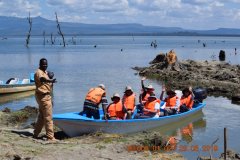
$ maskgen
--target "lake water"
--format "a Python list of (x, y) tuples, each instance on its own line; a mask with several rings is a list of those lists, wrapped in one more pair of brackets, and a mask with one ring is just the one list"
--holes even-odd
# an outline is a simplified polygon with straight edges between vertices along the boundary
[[(105, 84), (107, 91), (107, 95), (109, 102), (113, 93), (118, 92), (121, 96), (126, 85), (131, 85), (136, 93), (140, 93), (141, 86), (140, 79), (141, 79), (131, 67), (138, 66), (147, 66), (149, 62), (159, 53), (165, 53), (174, 49), (180, 60), (192, 59), (195, 60), (218, 60), (218, 55), (220, 50), (225, 50), (226, 54), (226, 61), (232, 64), (240, 64), (240, 47), (238, 51), (240, 43), (239, 37), (200, 37), (150, 36), (86, 36), (80, 37), (73, 37), (76, 41), (76, 45), (70, 44), (71, 37), (66, 37), (68, 45), (64, 48), (60, 45), (62, 39), (56, 38), (56, 45), (51, 45), (48, 43), (44, 46), (42, 37), (32, 37), (29, 48), (24, 47), (25, 37), (10, 37), (6, 40), (0, 40), (0, 79), (5, 81), (11, 77), (25, 78), (28, 77), (30, 72), (34, 72), (38, 67), (39, 60), (44, 57), (48, 59), (49, 65), (48, 69), (54, 72), (58, 82), (54, 86), (54, 113), (60, 113), (76, 111), (81, 111), (86, 92), (92, 87), (94, 87), (101, 83)], [(198, 146), (201, 150), (202, 146), (209, 145), (215, 140), (219, 138), (216, 144), (219, 150), (212, 155), (216, 156), (223, 151), (223, 128), (227, 126), (228, 132), (228, 146), (236, 151), (240, 152), (240, 143), (235, 140), (240, 138), (239, 134), (240, 128), (240, 106), (232, 104), (228, 99), (221, 97), (208, 97), (205, 101), (207, 104), (198, 120), (194, 121), (190, 120), (181, 124), (172, 125), (171, 129), (159, 129), (165, 134), (179, 136), (182, 140), (178, 145), (189, 146)], [(8, 107), (14, 110), (20, 109), (27, 105), (37, 106), (34, 96), (34, 92), (29, 92), (24, 95), (18, 94), (7, 98), (2, 96), (0, 98), (0, 109)], [(193, 139), (187, 140), (180, 134), (181, 128), (192, 123), (193, 127)], [(152, 83), (155, 88), (156, 93), (159, 97), (161, 90), (161, 83), (151, 80), (146, 80), (145, 85)], [(184, 155), (189, 159), (197, 158), (198, 152), (176, 150)], [(150, 43), (155, 40), (157, 41), (158, 47), (156, 48), (151, 47)], [(205, 151), (200, 151), (201, 155), (210, 155)], [(203, 47), (202, 43), (206, 43), (206, 47)], [(237, 54), (235, 55), (235, 48), (237, 48)]]

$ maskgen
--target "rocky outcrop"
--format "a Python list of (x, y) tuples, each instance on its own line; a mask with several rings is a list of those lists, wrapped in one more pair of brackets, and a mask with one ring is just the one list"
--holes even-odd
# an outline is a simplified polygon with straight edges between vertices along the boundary
[(167, 63), (166, 59), (164, 54), (159, 54), (154, 60), (150, 62), (150, 67), (134, 67), (133, 69), (139, 71), (139, 75), (144, 76), (162, 81), (169, 86), (174, 89), (181, 89), (185, 87), (190, 85), (194, 87), (198, 86), (206, 88), (209, 94), (217, 96), (225, 96), (230, 98), (240, 92), (240, 65), (230, 65), (229, 63), (218, 61), (195, 61), (191, 60), (181, 61), (177, 61), (171, 65)]

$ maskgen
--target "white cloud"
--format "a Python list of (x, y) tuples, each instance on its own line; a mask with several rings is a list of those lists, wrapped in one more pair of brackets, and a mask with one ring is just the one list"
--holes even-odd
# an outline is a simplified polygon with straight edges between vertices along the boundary
[(7, 1), (9, 0), (4, 0), (0, 2), (0, 15), (13, 16), (22, 17), (26, 17), (28, 16), (28, 12), (31, 12), (31, 15), (34, 16), (38, 16), (40, 14), (40, 10), (39, 3), (35, 1), (36, 2), (34, 2), (27, 0), (15, 0)]
[(78, 0), (34, 0), (36, 1), (28, 0), (0, 0), (0, 15), (24, 17), (28, 17), (28, 12), (30, 11), (32, 16), (40, 15), (45, 18), (55, 20), (54, 12), (57, 11), (60, 21), (69, 21), (87, 23), (141, 23), (147, 25), (174, 26), (188, 28), (199, 25), (203, 28), (214, 28), (214, 26), (225, 25), (240, 26), (240, 22), (238, 22), (240, 15), (239, 11), (240, 5), (240, 0), (150, 0)]

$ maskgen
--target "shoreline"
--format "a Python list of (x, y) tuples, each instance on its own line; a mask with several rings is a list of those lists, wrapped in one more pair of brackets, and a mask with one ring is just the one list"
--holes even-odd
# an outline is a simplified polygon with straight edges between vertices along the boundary
[[(130, 148), (135, 145), (138, 146), (143, 146), (140, 140), (144, 137), (150, 133), (143, 133), (141, 137), (137, 137), (125, 135), (111, 134), (98, 133), (90, 134), (72, 138), (68, 138), (63, 132), (54, 127), (56, 139), (60, 140), (55, 143), (49, 143), (46, 139), (44, 135), (45, 131), (43, 130), (40, 135), (40, 139), (33, 139), (33, 126), (28, 126), (23, 129), (22, 124), (29, 118), (20, 120), (16, 116), (16, 115), (20, 116), (25, 115), (18, 111), (12, 112), (4, 112), (0, 111), (0, 156), (3, 159), (50, 159), (48, 160), (56, 159), (134, 159), (170, 159), (183, 160), (185, 159), (181, 154), (177, 153), (162, 153), (162, 151), (154, 152), (147, 150), (136, 149)], [(29, 117), (32, 114), (28, 114)], [(14, 119), (14, 121), (10, 120)]]
[[(33, 125), (23, 126), (32, 116), (36, 116), (37, 109), (34, 107), (27, 106), (23, 109), (12, 112), (7, 109), (0, 111), (0, 156), (3, 159), (26, 159), (47, 159), (51, 160), (60, 159), (90, 159), (88, 160), (97, 159), (128, 159), (133, 160), (138, 159), (143, 160), (147, 159), (176, 160), (185, 160), (186, 158), (175, 148), (178, 143), (171, 143), (169, 138), (162, 135), (157, 131), (152, 132), (144, 131), (136, 136), (130, 135), (108, 134), (99, 132), (71, 138), (67, 137), (62, 131), (55, 127), (54, 126), (55, 137), (59, 140), (56, 142), (50, 142), (46, 140), (44, 128), (39, 139), (33, 139)], [(229, 150), (227, 153), (229, 157), (234, 157), (240, 156), (239, 154)], [(210, 157), (201, 157), (199, 154), (199, 158), (203, 160), (208, 160)], [(170, 143), (166, 148), (161, 146)]]

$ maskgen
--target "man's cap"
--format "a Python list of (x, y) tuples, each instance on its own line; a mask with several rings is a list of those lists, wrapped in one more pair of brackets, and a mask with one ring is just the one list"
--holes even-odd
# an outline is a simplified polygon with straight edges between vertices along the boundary
[(101, 89), (105, 90), (105, 85), (103, 84), (99, 84), (98, 87), (103, 88)]

